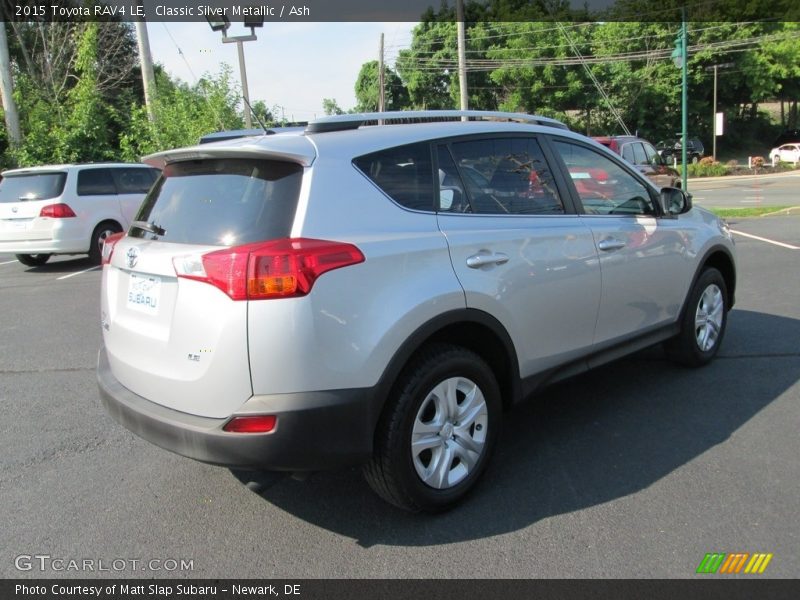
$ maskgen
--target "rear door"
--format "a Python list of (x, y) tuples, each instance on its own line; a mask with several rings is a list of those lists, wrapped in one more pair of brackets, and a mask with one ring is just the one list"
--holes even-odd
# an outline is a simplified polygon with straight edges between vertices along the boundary
[[(112, 372), (125, 387), (151, 401), (190, 414), (219, 418), (229, 415), (252, 395), (248, 357), (247, 300), (230, 292), (244, 281), (246, 269), (237, 269), (237, 257), (248, 255), (243, 245), (288, 236), (295, 215), (304, 167), (290, 162), (244, 158), (211, 158), (169, 164), (146, 198), (128, 235), (116, 244), (110, 263), (103, 272), (102, 313), (105, 342)], [(205, 256), (217, 251), (213, 263)]]
[(526, 377), (577, 357), (591, 348), (599, 303), (600, 275), (591, 231), (574, 212), (553, 174), (535, 136), (482, 136), (443, 143), (434, 148), (439, 177), (438, 224), (448, 241), (453, 267), (465, 293), (467, 306), (484, 311), (500, 320), (511, 336), (517, 350), (521, 376)]

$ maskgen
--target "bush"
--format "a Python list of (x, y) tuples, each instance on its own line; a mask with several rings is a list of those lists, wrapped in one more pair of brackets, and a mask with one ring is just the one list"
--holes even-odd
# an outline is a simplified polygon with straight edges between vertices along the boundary
[(753, 157), (751, 161), (751, 165), (753, 169), (758, 170), (764, 167), (765, 163), (766, 162), (764, 158), (760, 156), (755, 156), (757, 157)]
[(710, 166), (714, 164), (718, 164), (714, 159), (714, 158), (710, 156), (703, 157), (699, 162), (700, 165)]
[[(710, 164), (703, 159), (698, 164), (688, 164), (688, 175), (691, 177), (702, 177), (723, 176), (728, 174), (730, 170), (729, 166), (720, 164), (719, 162), (714, 162), (712, 158)], [(677, 169), (682, 175), (682, 169), (680, 165), (678, 165)]]

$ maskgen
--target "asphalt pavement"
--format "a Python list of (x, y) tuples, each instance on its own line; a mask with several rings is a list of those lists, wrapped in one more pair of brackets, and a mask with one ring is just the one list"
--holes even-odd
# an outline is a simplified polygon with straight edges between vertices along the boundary
[[(706, 552), (772, 552), (773, 558), (762, 577), (800, 576), (800, 528), (797, 518), (800, 489), (800, 248), (800, 216), (734, 220), (739, 256), (739, 288), (719, 358), (705, 369), (690, 370), (667, 363), (660, 349), (652, 349), (551, 388), (506, 416), (500, 446), (482, 484), (464, 504), (441, 516), (407, 515), (378, 500), (355, 469), (316, 474), (304, 482), (281, 476), (253, 477), (176, 456), (144, 442), (111, 420), (99, 404), (93, 368), (100, 343), (99, 302), (100, 272), (82, 259), (61, 258), (39, 268), (25, 268), (8, 255), (0, 255), (0, 447), (0, 511), (4, 534), (0, 543), (0, 577), (252, 577), (525, 578), (536, 577), (595, 578), (643, 577), (692, 578)], [(109, 571), (54, 570), (51, 559), (103, 561)], [(25, 556), (49, 555), (44, 572), (35, 561), (27, 571)]]

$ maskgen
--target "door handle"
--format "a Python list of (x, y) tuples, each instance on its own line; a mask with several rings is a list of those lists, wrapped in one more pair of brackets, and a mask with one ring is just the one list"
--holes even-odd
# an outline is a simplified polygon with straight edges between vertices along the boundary
[(609, 237), (602, 240), (598, 242), (597, 247), (602, 251), (608, 251), (620, 249), (626, 247), (626, 242), (618, 239)]
[(466, 261), (467, 266), (471, 268), (479, 268), (486, 265), (491, 265), (493, 264), (498, 265), (503, 264), (509, 261), (509, 256), (503, 253), (496, 253), (492, 254), (479, 254), (473, 255), (467, 258)]

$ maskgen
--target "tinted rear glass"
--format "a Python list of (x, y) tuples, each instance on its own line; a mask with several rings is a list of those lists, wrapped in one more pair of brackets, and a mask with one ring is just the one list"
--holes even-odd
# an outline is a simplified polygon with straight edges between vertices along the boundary
[(121, 194), (142, 194), (148, 192), (156, 178), (158, 173), (155, 169), (143, 168), (117, 168), (112, 171), (115, 178), (118, 191)]
[(79, 196), (106, 195), (117, 195), (117, 190), (109, 168), (91, 168), (78, 171), (77, 192)]
[(42, 173), (18, 175), (6, 175), (0, 182), (0, 202), (14, 202), (30, 200), (38, 200), (51, 199), (59, 196), (63, 193), (67, 173), (59, 172), (54, 173)]
[(411, 209), (429, 211), (433, 210), (433, 173), (429, 145), (424, 142), (392, 148), (356, 158), (353, 163), (387, 195), (400, 205)]
[(168, 165), (144, 201), (136, 220), (149, 222), (165, 231), (161, 236), (133, 227), (129, 230), (131, 236), (176, 243), (231, 246), (288, 236), (293, 222), (300, 190), (303, 169), (300, 165), (279, 161), (236, 159), (217, 159), (184, 162)]

